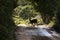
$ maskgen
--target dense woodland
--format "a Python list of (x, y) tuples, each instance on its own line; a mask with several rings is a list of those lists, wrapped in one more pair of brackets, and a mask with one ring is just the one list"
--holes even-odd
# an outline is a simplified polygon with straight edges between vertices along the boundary
[(14, 35), (13, 35), (15, 30), (17, 27), (17, 25), (23, 23), (28, 24), (29, 23), (28, 19), (31, 18), (37, 18), (38, 19), (38, 23), (43, 24), (53, 24), (55, 25), (51, 28), (53, 28), (58, 32), (60, 33), (60, 17), (59, 19), (60, 13), (60, 0), (0, 0), (0, 40), (16, 40), (14, 39)]

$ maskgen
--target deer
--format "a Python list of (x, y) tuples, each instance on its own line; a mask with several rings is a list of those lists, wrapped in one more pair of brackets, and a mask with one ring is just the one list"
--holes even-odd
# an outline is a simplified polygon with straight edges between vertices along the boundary
[(36, 27), (34, 26), (37, 25), (38, 21), (37, 23), (37, 19), (29, 19), (29, 23), (33, 25), (32, 26)]

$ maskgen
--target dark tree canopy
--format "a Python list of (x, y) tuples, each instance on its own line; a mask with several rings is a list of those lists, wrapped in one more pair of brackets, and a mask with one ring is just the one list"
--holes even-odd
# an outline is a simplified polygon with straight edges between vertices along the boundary
[(0, 0), (0, 33), (1, 31), (0, 36), (0, 40), (15, 40), (11, 38), (13, 38), (13, 34), (12, 36), (13, 33), (12, 33), (15, 27), (14, 28), (15, 25), (12, 19), (12, 13), (14, 12), (12, 12), (15, 7), (17, 6), (16, 3), (18, 1), (14, 0)]

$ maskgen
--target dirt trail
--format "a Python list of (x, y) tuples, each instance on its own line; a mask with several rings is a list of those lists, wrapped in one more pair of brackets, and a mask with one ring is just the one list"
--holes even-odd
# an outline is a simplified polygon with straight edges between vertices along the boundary
[[(48, 31), (46, 31), (47, 33), (43, 34), (45, 31), (43, 31), (43, 30), (46, 30), (46, 29), (42, 29), (43, 33), (41, 33), (40, 28), (32, 28), (32, 27), (20, 27), (16, 29), (16, 31), (15, 31), (15, 37), (16, 37), (16, 40), (60, 40), (60, 37), (57, 36), (54, 36), (54, 35), (50, 35)], [(47, 34), (48, 36), (44, 35)], [(43, 34), (43, 35), (42, 34)]]

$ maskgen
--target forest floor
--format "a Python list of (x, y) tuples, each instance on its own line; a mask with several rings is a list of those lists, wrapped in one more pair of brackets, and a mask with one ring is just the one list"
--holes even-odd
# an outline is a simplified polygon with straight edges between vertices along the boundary
[(20, 26), (16, 29), (15, 34), (16, 40), (60, 40), (60, 35), (54, 31), (50, 30), (46, 28), (34, 27), (28, 27)]

